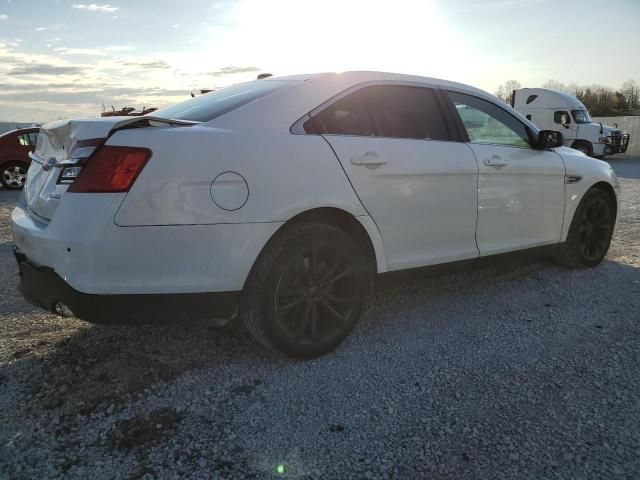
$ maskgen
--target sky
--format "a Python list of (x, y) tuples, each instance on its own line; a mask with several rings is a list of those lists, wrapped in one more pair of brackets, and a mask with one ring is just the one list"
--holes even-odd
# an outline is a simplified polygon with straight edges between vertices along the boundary
[(0, 121), (37, 122), (60, 118), (96, 117), (105, 108), (164, 106), (188, 98), (191, 90), (219, 87), (254, 79), (258, 73), (269, 72), (276, 75), (349, 70), (379, 70), (438, 77), (470, 84), (492, 92), (504, 81), (514, 79), (531, 88), (553, 78), (564, 83), (599, 84), (616, 88), (629, 78), (640, 80), (640, 0), (315, 0), (114, 0), (93, 2), (84, 0), (0, 0)]

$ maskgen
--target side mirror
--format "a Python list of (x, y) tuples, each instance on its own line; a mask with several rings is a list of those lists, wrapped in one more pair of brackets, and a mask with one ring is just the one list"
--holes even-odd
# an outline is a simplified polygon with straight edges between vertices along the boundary
[(562, 133), (558, 131), (548, 130), (541, 130), (538, 135), (538, 145), (540, 149), (554, 148), (558, 147), (563, 146), (563, 138)]

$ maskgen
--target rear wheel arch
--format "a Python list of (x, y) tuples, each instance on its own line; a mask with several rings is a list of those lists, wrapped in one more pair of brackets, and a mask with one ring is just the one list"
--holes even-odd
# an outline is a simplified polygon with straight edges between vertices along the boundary
[[(371, 269), (371, 275), (370, 288), (373, 289), (375, 281), (375, 277), (378, 272), (378, 260), (372, 239), (366, 229), (358, 219), (350, 213), (344, 210), (333, 207), (321, 207), (302, 212), (296, 215), (284, 223), (271, 237), (263, 247), (260, 253), (256, 259), (267, 249), (273, 240), (291, 228), (303, 223), (317, 223), (331, 226), (336, 228), (347, 234), (362, 250)], [(245, 285), (249, 278), (250, 274), (245, 281)]]

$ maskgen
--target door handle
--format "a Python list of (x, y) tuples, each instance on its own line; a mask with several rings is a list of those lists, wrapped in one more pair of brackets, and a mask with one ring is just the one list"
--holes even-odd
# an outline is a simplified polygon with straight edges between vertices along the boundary
[(387, 163), (384, 159), (377, 154), (373, 152), (367, 152), (361, 156), (351, 156), (351, 162), (353, 165), (378, 166), (383, 165)]
[(509, 164), (510, 163), (506, 161), (501, 158), (501, 157), (497, 155), (493, 155), (491, 158), (487, 158), (483, 160), (484, 165), (488, 166), (497, 167), (497, 168), (505, 166)]

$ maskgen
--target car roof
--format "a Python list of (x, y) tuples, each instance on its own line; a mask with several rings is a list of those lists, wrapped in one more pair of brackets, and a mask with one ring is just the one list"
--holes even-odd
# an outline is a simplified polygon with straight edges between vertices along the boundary
[(324, 77), (337, 75), (347, 77), (355, 83), (364, 83), (370, 81), (393, 81), (435, 84), (447, 88), (451, 88), (462, 91), (468, 91), (477, 95), (490, 98), (495, 101), (497, 97), (477, 88), (461, 83), (438, 78), (407, 74), (381, 71), (369, 71), (364, 70), (360, 71), (329, 72), (280, 76), (275, 76), (264, 79), (264, 81), (275, 80), (298, 80), (302, 81), (320, 79)]
[[(288, 122), (294, 116), (293, 121), (297, 120), (341, 92), (359, 85), (371, 82), (386, 82), (411, 83), (445, 89), (467, 94), (482, 98), (498, 106), (517, 118), (535, 132), (540, 130), (523, 115), (508, 104), (494, 95), (475, 87), (461, 83), (432, 77), (379, 71), (347, 71), (337, 73), (331, 72), (268, 77), (254, 82), (284, 81), (288, 80), (298, 84), (303, 90), (313, 92), (309, 95), (298, 95), (299, 102), (279, 102), (279, 94), (269, 95), (252, 104), (255, 109), (264, 106), (269, 115), (278, 108), (282, 109)], [(236, 113), (240, 122), (247, 122), (247, 117), (239, 109)], [(296, 87), (282, 92), (282, 95), (291, 94), (295, 91), (300, 92)], [(223, 116), (225, 122), (236, 115), (232, 114)]]
[(15, 135), (19, 135), (27, 133), (38, 133), (40, 128), (36, 127), (31, 127), (29, 128), (22, 128), (11, 130), (2, 134), (0, 134), (0, 137), (10, 136)]
[[(494, 95), (475, 87), (465, 84), (440, 78), (380, 71), (346, 71), (338, 73), (326, 73), (314, 74), (306, 76), (305, 80), (321, 80), (332, 75), (337, 75), (346, 77), (350, 83), (356, 84), (369, 82), (382, 81), (416, 83), (423, 83), (438, 86), (438, 87), (472, 95), (483, 98), (504, 108), (534, 129), (535, 132), (539, 129), (523, 115), (508, 104)], [(269, 77), (277, 80), (280, 77)]]

